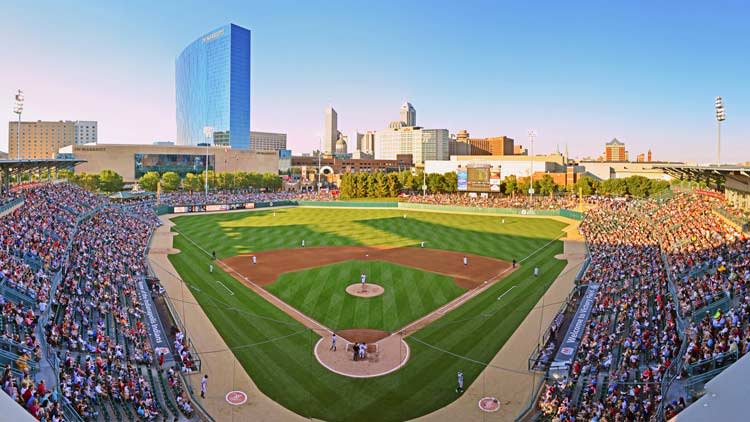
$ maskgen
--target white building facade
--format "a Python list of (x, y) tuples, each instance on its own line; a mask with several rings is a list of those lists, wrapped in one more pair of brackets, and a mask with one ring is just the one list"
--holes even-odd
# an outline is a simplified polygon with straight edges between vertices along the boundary
[(285, 150), (287, 147), (287, 134), (283, 133), (262, 132), (250, 131), (250, 144), (252, 150), (263, 151), (276, 151)]
[(98, 142), (98, 121), (75, 121), (75, 144), (78, 145)]
[(391, 128), (377, 131), (374, 137), (374, 150), (375, 159), (395, 160), (399, 154), (411, 154), (415, 164), (422, 164), (429, 160), (447, 160), (449, 156), (449, 133), (447, 129), (426, 129), (419, 127), (405, 127), (391, 124)]
[(337, 121), (338, 119), (337, 112), (330, 106), (325, 109), (325, 117), (323, 141), (323, 153), (333, 154), (335, 152), (336, 142), (338, 139), (339, 129), (338, 131)]

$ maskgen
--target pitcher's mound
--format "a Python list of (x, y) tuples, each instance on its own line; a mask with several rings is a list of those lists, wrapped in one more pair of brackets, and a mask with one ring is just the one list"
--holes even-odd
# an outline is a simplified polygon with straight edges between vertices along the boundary
[(384, 293), (384, 288), (381, 286), (376, 284), (366, 283), (363, 285), (360, 283), (357, 283), (350, 285), (346, 288), (346, 292), (351, 295), (356, 297), (369, 298), (379, 296)]

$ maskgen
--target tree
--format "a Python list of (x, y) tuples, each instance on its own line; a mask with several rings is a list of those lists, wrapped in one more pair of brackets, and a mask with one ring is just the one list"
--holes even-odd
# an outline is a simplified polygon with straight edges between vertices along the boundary
[[(180, 178), (178, 174), (174, 172), (167, 172), (162, 175), (161, 184), (162, 190), (166, 192), (170, 192), (174, 191), (178, 189), (180, 184)], [(192, 186), (188, 189), (192, 192), (200, 190), (200, 186), (202, 185), (201, 179), (199, 179), (195, 174), (190, 173), (185, 177), (190, 176), (196, 181), (197, 188), (193, 189)]]
[(504, 181), (505, 187), (505, 194), (507, 195), (511, 195), (515, 194), (518, 190), (518, 181), (516, 176), (514, 175), (510, 175), (505, 177)]
[(58, 171), (58, 178), (70, 181), (75, 178), (75, 174), (73, 170), (69, 169), (62, 169)]
[(351, 173), (345, 173), (341, 175), (340, 179), (339, 194), (340, 198), (348, 199), (353, 197), (352, 193)]
[(74, 182), (83, 188), (88, 190), (94, 192), (99, 190), (99, 176), (95, 174), (82, 173), (77, 177), (75, 178)]
[(142, 189), (146, 191), (152, 192), (156, 192), (158, 184), (160, 180), (160, 177), (158, 172), (151, 171), (144, 174), (138, 181)]
[(107, 193), (117, 192), (122, 190), (124, 184), (122, 176), (121, 176), (112, 170), (106, 169), (100, 172), (98, 177), (99, 181), (99, 189)]
[[(196, 174), (191, 173), (187, 173), (182, 183), (183, 189), (187, 190), (192, 193), (192, 192), (196, 192), (202, 190), (204, 183), (200, 176)], [(162, 184), (162, 189), (164, 189), (164, 184)]]
[(444, 179), (442, 175), (438, 173), (431, 173), (427, 175), (427, 184), (428, 192), (432, 194), (440, 193), (444, 184)]
[(541, 195), (550, 195), (558, 190), (558, 186), (555, 182), (551, 175), (545, 173), (542, 178), (538, 182), (538, 193)]
[(377, 197), (377, 190), (378, 190), (376, 178), (374, 174), (370, 173), (366, 175), (367, 181), (367, 185), (368, 187), (366, 196), (369, 197)]
[(388, 173), (386, 178), (387, 190), (387, 195), (390, 197), (396, 197), (400, 194), (401, 186), (398, 175), (395, 173)]
[(356, 178), (355, 197), (360, 198), (368, 197), (367, 195), (369, 188), (368, 182), (368, 178), (367, 174), (363, 173), (357, 173)]
[(443, 175), (443, 185), (442, 190), (446, 193), (457, 193), (457, 174), (454, 172), (448, 172)]
[(623, 179), (608, 179), (603, 182), (598, 190), (602, 193), (606, 195), (613, 196), (624, 196), (628, 193), (627, 188), (627, 182)]
[(585, 196), (593, 195), (595, 192), (595, 180), (590, 177), (586, 176), (581, 176), (576, 182), (573, 187), (575, 195), (578, 195), (579, 193)]
[(278, 190), (281, 186), (281, 181), (280, 177), (276, 174), (270, 173), (266, 173), (262, 175), (262, 187), (269, 191), (274, 191)]

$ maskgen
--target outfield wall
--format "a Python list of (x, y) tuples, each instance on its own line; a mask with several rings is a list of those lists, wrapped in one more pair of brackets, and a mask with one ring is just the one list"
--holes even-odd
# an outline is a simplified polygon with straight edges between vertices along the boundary
[(395, 208), (399, 207), (399, 202), (391, 202), (385, 201), (381, 202), (349, 201), (296, 201), (298, 206), (323, 207), (341, 207), (372, 208)]
[(428, 210), (450, 212), (465, 212), (498, 215), (521, 215), (544, 216), (560, 216), (577, 220), (582, 220), (584, 214), (579, 212), (565, 209), (542, 210), (511, 208), (493, 208), (479, 207), (459, 206), (400, 202), (398, 202), (398, 209)]
[(224, 211), (240, 209), (251, 209), (287, 206), (324, 207), (339, 208), (395, 208), (409, 210), (421, 210), (464, 213), (474, 213), (496, 215), (505, 215), (514, 216), (518, 215), (531, 216), (555, 216), (564, 217), (579, 221), (583, 219), (583, 213), (566, 209), (539, 210), (514, 208), (496, 208), (461, 206), (400, 202), (330, 201), (296, 201), (287, 200), (283, 201), (245, 203), (233, 204), (217, 204), (185, 206), (170, 206), (162, 205), (157, 207), (157, 215), (176, 213), (198, 213), (210, 211)]

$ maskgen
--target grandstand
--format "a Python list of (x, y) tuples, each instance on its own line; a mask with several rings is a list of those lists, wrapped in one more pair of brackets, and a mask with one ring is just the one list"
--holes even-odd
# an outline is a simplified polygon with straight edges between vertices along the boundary
[[(729, 200), (722, 188), (738, 189), (749, 169), (700, 169), (672, 169), (688, 180), (711, 180), (713, 188), (680, 185), (658, 197), (646, 199), (588, 198), (580, 230), (586, 241), (588, 258), (576, 278), (576, 287), (561, 306), (527, 362), (530, 372), (545, 374), (531, 406), (518, 420), (704, 420), (709, 416), (723, 420), (741, 420), (746, 390), (739, 388), (749, 371), (750, 326), (750, 214), (742, 201)], [(39, 420), (212, 420), (196, 400), (186, 375), (201, 371), (201, 360), (145, 259), (155, 229), (161, 224), (156, 212), (156, 200), (136, 198), (119, 203), (50, 177), (45, 183), (7, 184), (0, 198), (0, 355), (4, 412), (24, 411)], [(251, 203), (260, 207), (292, 203), (301, 197), (285, 193), (213, 192), (209, 195), (186, 193), (164, 194), (157, 200), (171, 211), (230, 210)], [(435, 196), (407, 201), (495, 208), (505, 203), (472, 202), (465, 197)], [(579, 200), (564, 198), (543, 203), (543, 209), (580, 205)], [(1, 165), (4, 183), (14, 178), (19, 164)], [(67, 161), (36, 166), (50, 171), (71, 164)]]

